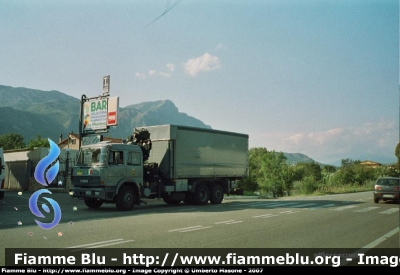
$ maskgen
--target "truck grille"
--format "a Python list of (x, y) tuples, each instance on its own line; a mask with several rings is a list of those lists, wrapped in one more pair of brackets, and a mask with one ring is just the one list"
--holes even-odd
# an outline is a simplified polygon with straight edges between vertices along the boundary
[(74, 176), (73, 181), (72, 179), (72, 184), (77, 187), (91, 187), (100, 186), (100, 177), (92, 176), (83, 176), (77, 177), (79, 176)]

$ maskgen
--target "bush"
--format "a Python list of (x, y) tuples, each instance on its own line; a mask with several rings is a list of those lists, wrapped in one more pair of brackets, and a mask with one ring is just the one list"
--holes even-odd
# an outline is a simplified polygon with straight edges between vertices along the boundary
[(315, 192), (318, 188), (317, 182), (315, 180), (313, 176), (307, 176), (301, 181), (301, 185), (300, 192), (303, 194), (311, 194)]

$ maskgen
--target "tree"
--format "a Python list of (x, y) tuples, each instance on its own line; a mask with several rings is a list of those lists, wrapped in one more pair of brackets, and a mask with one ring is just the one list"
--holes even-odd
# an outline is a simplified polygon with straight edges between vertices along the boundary
[(383, 171), (380, 169), (375, 169), (369, 168), (362, 166), (360, 160), (342, 159), (342, 165), (334, 174), (332, 179), (335, 184), (339, 186), (356, 184), (360, 186), (364, 185), (367, 182), (375, 179), (375, 174), (379, 171)]
[(262, 155), (266, 149), (264, 148), (251, 148), (249, 151), (249, 177), (242, 183), (247, 187), (243, 187), (245, 188), (249, 191), (254, 188), (256, 188), (254, 191), (258, 190), (260, 186), (260, 182), (261, 174), (260, 175), (261, 163)]
[(39, 136), (38, 134), (36, 139), (31, 139), (27, 147), (30, 149), (32, 149), (36, 147), (48, 147), (49, 149), (50, 145), (48, 139), (42, 139), (40, 135)]
[(22, 135), (14, 133), (8, 133), (10, 134), (0, 135), (0, 147), (1, 147), (5, 150), (9, 150), (20, 149), (25, 148), (25, 143), (23, 142), (23, 138), (24, 139)]
[(324, 165), (326, 166), (322, 167), (322, 172), (329, 173), (334, 173), (336, 170), (335, 166), (331, 165)]
[(240, 182), (240, 186), (247, 190), (259, 190), (266, 194), (272, 194), (273, 197), (282, 197), (286, 191), (289, 196), (293, 186), (294, 181), (302, 179), (302, 171), (296, 166), (288, 166), (287, 159), (282, 152), (268, 151), (266, 148), (258, 147), (249, 149), (249, 177), (245, 180)]
[(360, 164), (362, 162), (359, 160), (354, 160), (350, 159), (346, 158), (348, 159), (342, 159), (341, 162), (341, 166), (342, 168), (349, 167), (350, 167), (356, 164)]
[(301, 180), (302, 176), (300, 169), (299, 170), (297, 166), (290, 165), (292, 166), (290, 166), (286, 164), (283, 168), (283, 176), (282, 174), (284, 184), (284, 188), (287, 192), (287, 193), (289, 197), (293, 188), (293, 183), (298, 180)]
[(397, 158), (397, 164), (400, 165), (400, 142), (399, 142), (396, 147), (395, 150), (395, 155)]
[(314, 162), (301, 162), (297, 164), (298, 168), (302, 171), (302, 178), (311, 177), (315, 179), (316, 181), (320, 181), (322, 178), (322, 173), (320, 165)]
[(285, 189), (285, 187), (289, 184), (285, 184), (285, 180), (284, 176), (289, 174), (285, 173), (287, 166), (286, 162), (286, 158), (282, 152), (269, 151), (265, 148), (258, 147), (250, 149), (249, 156), (249, 168), (251, 180), (257, 182), (262, 191), (266, 193), (272, 193), (273, 197), (283, 196)]

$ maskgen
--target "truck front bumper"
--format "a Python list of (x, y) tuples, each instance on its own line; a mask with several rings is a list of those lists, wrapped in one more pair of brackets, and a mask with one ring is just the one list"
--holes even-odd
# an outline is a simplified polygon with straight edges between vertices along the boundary
[(104, 188), (85, 188), (75, 187), (71, 189), (70, 190), (70, 196), (78, 198), (82, 200), (87, 199), (97, 199), (106, 200), (106, 193)]

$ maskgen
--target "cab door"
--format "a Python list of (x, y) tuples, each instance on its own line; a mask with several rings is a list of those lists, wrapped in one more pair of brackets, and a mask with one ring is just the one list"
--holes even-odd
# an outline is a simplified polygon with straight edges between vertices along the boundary
[(139, 151), (131, 150), (127, 152), (127, 160), (126, 171), (127, 177), (131, 179), (134, 182), (140, 187), (143, 183), (143, 166), (142, 159), (143, 159), (141, 150)]
[(126, 155), (124, 151), (120, 149), (114, 149), (112, 148), (109, 153), (108, 166), (106, 173), (107, 180), (106, 181), (107, 185), (116, 186), (119, 182), (124, 180), (125, 179), (127, 175), (126, 170)]

